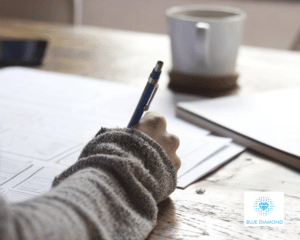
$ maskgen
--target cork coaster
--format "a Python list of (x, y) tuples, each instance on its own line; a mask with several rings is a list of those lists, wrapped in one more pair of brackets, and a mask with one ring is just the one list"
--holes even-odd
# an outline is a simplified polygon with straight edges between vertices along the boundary
[(203, 95), (203, 93), (218, 93), (227, 92), (233, 90), (237, 88), (237, 80), (239, 75), (236, 72), (236, 74), (221, 76), (210, 77), (208, 76), (199, 76), (187, 75), (175, 72), (170, 71), (169, 73), (170, 81), (168, 87), (172, 90), (176, 92), (187, 93), (198, 94)]

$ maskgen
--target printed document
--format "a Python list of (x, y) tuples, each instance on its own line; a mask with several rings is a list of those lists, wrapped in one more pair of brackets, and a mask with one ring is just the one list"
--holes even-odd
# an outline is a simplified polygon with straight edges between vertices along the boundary
[[(49, 190), (54, 178), (70, 166), (76, 162), (83, 148), (95, 135), (103, 127), (126, 127), (135, 109), (143, 89), (137, 88), (127, 85), (104, 80), (88, 78), (79, 76), (55, 73), (20, 67), (8, 67), (0, 71), (0, 193), (10, 202), (22, 201), (42, 194)], [(175, 117), (175, 111), (176, 103), (180, 101), (191, 101), (198, 100), (198, 97), (181, 94), (176, 94), (169, 91), (158, 90), (149, 110), (158, 112), (165, 116), (167, 121), (167, 131), (178, 136), (181, 143), (177, 153), (182, 161), (182, 167), (179, 173), (179, 182), (184, 181), (183, 185), (196, 179), (196, 169), (201, 169), (201, 175), (205, 175), (213, 167), (208, 167), (210, 158), (213, 158), (215, 153), (222, 154), (223, 149), (230, 145), (231, 139), (221, 137), (209, 136), (210, 132)], [(215, 160), (213, 164), (214, 168), (241, 152), (241, 150), (232, 152), (221, 159)], [(192, 170), (191, 177), (188, 177)]]

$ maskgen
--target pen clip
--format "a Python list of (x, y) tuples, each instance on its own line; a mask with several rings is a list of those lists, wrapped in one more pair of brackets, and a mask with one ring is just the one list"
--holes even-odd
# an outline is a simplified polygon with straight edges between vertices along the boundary
[(149, 108), (152, 101), (157, 90), (159, 85), (157, 84), (156, 84), (153, 92), (147, 104), (144, 108), (144, 111), (147, 111)]

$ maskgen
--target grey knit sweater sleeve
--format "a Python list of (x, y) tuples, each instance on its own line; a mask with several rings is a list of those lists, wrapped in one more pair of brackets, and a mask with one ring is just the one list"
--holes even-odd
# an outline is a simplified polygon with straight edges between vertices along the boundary
[(167, 198), (174, 190), (176, 186), (176, 177), (175, 168), (161, 146), (145, 134), (139, 131), (130, 129), (108, 129), (102, 128), (93, 140), (89, 142), (83, 150), (78, 161), (55, 179), (51, 190), (43, 195), (20, 203), (10, 204), (6, 203), (3, 198), (0, 198), (0, 239), (24, 239), (44, 240), (51, 239), (65, 240), (78, 239), (82, 240), (87, 239), (145, 239), (154, 227), (157, 219), (157, 204)]

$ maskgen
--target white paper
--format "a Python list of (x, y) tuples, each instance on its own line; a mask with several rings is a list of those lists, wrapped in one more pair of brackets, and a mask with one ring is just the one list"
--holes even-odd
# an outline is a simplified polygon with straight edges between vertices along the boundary
[(76, 141), (81, 143), (85, 143), (92, 139), (102, 126), (109, 127), (109, 126), (113, 127), (122, 126), (122, 121), (118, 118), (113, 118), (109, 116), (103, 114), (99, 117), (82, 115), (74, 113), (63, 114), (59, 114), (55, 112), (49, 112), (41, 114), (31, 121), (21, 125), (22, 129), (28, 132), (37, 133), (41, 133), (54, 137), (59, 136), (72, 141)]
[(215, 153), (211, 156), (206, 159), (198, 165), (180, 177), (178, 179), (177, 183), (177, 187), (181, 188), (185, 188), (186, 187), (192, 183), (206, 175), (216, 169), (223, 164), (227, 162), (238, 154), (244, 151), (245, 149), (246, 148), (233, 143), (230, 143), (224, 148), (222, 150)]
[[(49, 190), (51, 186), (53, 180), (56, 175), (60, 174), (63, 170), (68, 167), (51, 162), (43, 162), (34, 159), (31, 161), (26, 162), (14, 159), (10, 159), (9, 164), (15, 166), (8, 171), (6, 171), (5, 165), (2, 165), (4, 159), (6, 162), (8, 159), (1, 157), (0, 164), (0, 170), (2, 166), (4, 171), (0, 171), (0, 177), (6, 176), (8, 178), (0, 183), (1, 187), (1, 194), (10, 202), (22, 201), (41, 194)], [(7, 174), (9, 171), (10, 175)]]
[(57, 161), (57, 163), (62, 165), (69, 166), (73, 165), (78, 159), (81, 152), (81, 148), (80, 150), (75, 151), (61, 159)]
[(17, 185), (14, 189), (28, 192), (39, 193), (43, 193), (49, 190), (50, 190), (54, 177), (60, 174), (61, 173), (61, 169), (57, 169), (48, 167), (43, 167), (31, 176), (22, 182)]
[[(257, 142), (279, 150), (284, 153), (288, 153), (300, 157), (300, 133), (300, 112), (298, 111), (300, 99), (300, 88), (292, 88), (288, 89), (272, 91), (263, 93), (259, 93), (248, 95), (232, 96), (209, 100), (180, 103), (178, 106), (206, 119), (218, 126), (222, 126), (227, 129), (244, 136)], [(255, 150), (260, 151), (259, 146)]]
[[(10, 202), (22, 201), (44, 193), (49, 190), (54, 177), (76, 162), (82, 149), (88, 141), (92, 139), (101, 127), (126, 127), (137, 104), (143, 89), (130, 86), (102, 80), (49, 72), (18, 67), (11, 67), (0, 70), (0, 188), (0, 192)], [(176, 94), (170, 91), (158, 91), (149, 109), (161, 113), (167, 119), (167, 131), (178, 136), (181, 143), (177, 153), (182, 161), (182, 171), (188, 171), (230, 141), (229, 139), (207, 136), (209, 132), (175, 117), (175, 108), (178, 101), (195, 101), (201, 98), (182, 94)]]
[(60, 154), (76, 147), (81, 144), (80, 143), (51, 136), (34, 134), (29, 132), (24, 132), (12, 130), (8, 130), (0, 133), (0, 151), (16, 155), (24, 156), (44, 161), (48, 161)]
[(66, 74), (59, 74), (52, 72), (47, 72), (40, 70), (33, 70), (29, 68), (11, 67), (1, 70), (1, 80), (0, 97), (6, 99), (23, 101), (30, 104), (38, 104), (44, 107), (50, 107), (66, 109), (71, 109), (88, 100), (99, 97), (99, 92), (108, 94), (114, 90), (114, 85), (107, 81), (101, 81), (101, 85), (107, 91), (101, 91), (98, 80), (90, 79), (88, 84), (84, 81), (84, 77)]
[(218, 137), (212, 136), (208, 136), (204, 138), (203, 138), (201, 142), (199, 147), (195, 149), (191, 149), (188, 145), (184, 146), (191, 151), (186, 155), (181, 158), (181, 166), (179, 170), (178, 171), (177, 176), (180, 177), (188, 171), (193, 168), (197, 165), (216, 152), (228, 144), (232, 140), (229, 138)]
[(41, 194), (37, 194), (26, 192), (17, 191), (11, 190), (9, 190), (2, 193), (6, 199), (8, 201), (12, 203), (14, 202), (18, 202), (26, 200), (34, 197), (39, 195)]
[(32, 163), (30, 162), (25, 162), (9, 159), (8, 159), (1, 157), (0, 160), (0, 185), (4, 184), (7, 181), (19, 174), (27, 169), (32, 166)]
[[(143, 89), (140, 89), (128, 86), (125, 88), (122, 86), (117, 87), (117, 84), (113, 92), (106, 100), (101, 93), (97, 99), (93, 99), (78, 106), (77, 110), (80, 114), (84, 115), (88, 113), (99, 116), (105, 114), (111, 116), (111, 119), (116, 119), (123, 120), (123, 125), (118, 125), (121, 127), (127, 126), (128, 122), (129, 122), (140, 98)], [(174, 93), (170, 91), (160, 91), (158, 90), (150, 106), (150, 110), (161, 114), (167, 119), (167, 131), (182, 137), (182, 135), (190, 135), (189, 133), (193, 131), (193, 136), (204, 136), (209, 134), (210, 132), (180, 119), (176, 118), (175, 111), (177, 102), (182, 101), (193, 101), (198, 100), (201, 98), (182, 94)]]

